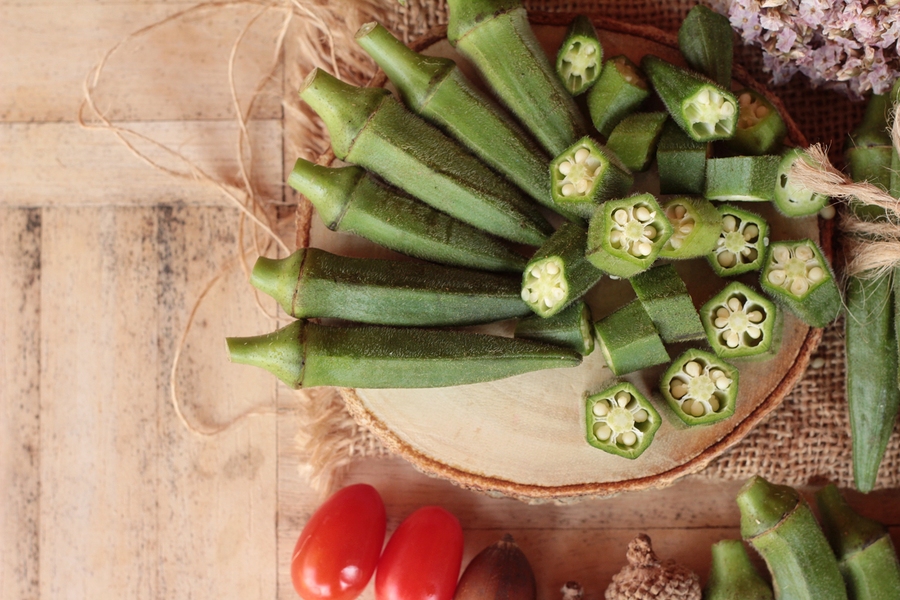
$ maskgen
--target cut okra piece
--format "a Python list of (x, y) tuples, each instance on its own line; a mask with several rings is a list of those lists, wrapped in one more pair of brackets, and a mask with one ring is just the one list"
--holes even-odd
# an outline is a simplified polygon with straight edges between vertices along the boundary
[(655, 156), (657, 143), (668, 116), (666, 112), (652, 112), (650, 113), (634, 113), (626, 117), (612, 130), (607, 141), (607, 146), (622, 162), (629, 169), (634, 172), (640, 172), (647, 169)]
[(602, 68), (603, 50), (594, 26), (585, 15), (577, 15), (570, 24), (565, 37), (558, 51), (556, 62), (556, 71), (566, 89), (574, 96), (580, 95), (589, 89), (598, 79)]
[(707, 255), (708, 262), (717, 275), (723, 277), (732, 276), (761, 269), (769, 242), (768, 237), (768, 224), (761, 216), (723, 203), (717, 209), (721, 217), (720, 234), (713, 251)]
[(831, 268), (818, 246), (810, 239), (795, 241), (773, 242), (769, 248), (761, 275), (760, 283), (764, 291), (778, 303), (786, 308), (806, 323), (814, 327), (824, 327), (836, 319), (842, 309), (842, 299)]
[(621, 162), (617, 156), (589, 137), (584, 137), (554, 159), (550, 166), (552, 198), (555, 204), (576, 212), (586, 218), (591, 216), (599, 203), (605, 200), (625, 195), (633, 183), (633, 175)]
[(712, 353), (693, 348), (686, 351), (672, 363), (663, 375), (660, 382), (660, 391), (674, 413), (687, 425), (705, 425), (721, 421), (734, 414), (738, 391), (739, 372), (736, 368)]
[(667, 200), (662, 207), (673, 229), (672, 235), (660, 251), (660, 257), (672, 259), (688, 259), (703, 256), (714, 250), (721, 231), (721, 217), (717, 209), (710, 201), (698, 196), (689, 197), (683, 196)]
[(603, 136), (609, 136), (613, 129), (624, 117), (633, 112), (649, 97), (650, 93), (648, 82), (637, 66), (624, 55), (608, 58), (604, 64), (598, 80), (588, 92), (587, 103), (590, 116), (595, 127)]
[(764, 357), (777, 350), (779, 315), (776, 305), (772, 301), (740, 282), (733, 282), (703, 305), (700, 311), (700, 316), (707, 334), (707, 339), (716, 355), (723, 358)]
[(739, 113), (736, 98), (728, 91), (700, 74), (674, 65), (658, 57), (649, 54), (642, 57), (641, 68), (646, 74), (652, 86), (664, 104), (675, 122), (695, 141), (704, 142), (731, 138), (735, 133)]
[(705, 198), (720, 201), (767, 202), (773, 199), (778, 179), (778, 171), (781, 157), (774, 155), (764, 155), (760, 156), (740, 156), (716, 158), (709, 159), (706, 164)]
[(639, 300), (651, 318), (664, 342), (673, 343), (705, 338), (705, 331), (683, 280), (671, 264), (662, 264), (653, 267), (631, 278), (630, 282)]
[(739, 115), (737, 127), (734, 137), (727, 141), (726, 145), (734, 151), (742, 154), (757, 155), (769, 154), (778, 151), (787, 133), (786, 125), (777, 109), (762, 95), (752, 89), (743, 89), (735, 92), (739, 106)]
[(678, 32), (679, 49), (690, 67), (704, 74), (726, 89), (730, 89), (733, 57), (733, 32), (728, 17), (718, 13), (706, 6), (698, 4), (688, 12)]
[(592, 352), (594, 348), (593, 328), (590, 308), (583, 300), (579, 300), (554, 316), (545, 318), (537, 315), (533, 315), (520, 319), (517, 324), (514, 333), (515, 337), (527, 339), (569, 347), (586, 356)]
[(603, 277), (603, 271), (598, 269), (585, 258), (584, 251), (587, 241), (587, 234), (582, 227), (574, 223), (566, 222), (538, 249), (526, 266), (522, 277), (521, 298), (540, 317), (549, 317), (555, 315), (580, 298)]
[(647, 269), (653, 264), (662, 248), (672, 234), (672, 227), (653, 195), (649, 194), (640, 194), (626, 198), (608, 201), (601, 206), (590, 220), (587, 237), (587, 259), (599, 269), (619, 278), (628, 278)]
[(662, 340), (652, 320), (638, 299), (633, 301), (593, 324), (596, 341), (607, 365), (614, 374), (618, 376), (663, 363), (668, 362), (670, 358)]
[(790, 217), (799, 217), (813, 215), (817, 213), (827, 205), (829, 197), (812, 191), (796, 182), (791, 176), (791, 169), (798, 160), (808, 160), (806, 150), (795, 148), (784, 153), (778, 167), (774, 198), (775, 207), (783, 214)]
[(665, 124), (658, 143), (656, 156), (660, 185), (660, 193), (665, 194), (703, 194), (705, 188), (706, 166), (710, 144), (692, 140), (673, 120), (668, 120)]
[(661, 417), (650, 401), (630, 382), (621, 382), (595, 394), (587, 395), (585, 402), (586, 426), (586, 437), (589, 444), (594, 447), (625, 458), (634, 459), (641, 455), (650, 445), (656, 432), (661, 424)]

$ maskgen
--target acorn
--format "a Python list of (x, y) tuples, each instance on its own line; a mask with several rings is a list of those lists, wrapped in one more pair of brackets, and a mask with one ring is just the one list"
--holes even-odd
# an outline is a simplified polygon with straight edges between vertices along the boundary
[(514, 541), (511, 535), (505, 534), (501, 540), (483, 550), (473, 558), (464, 571), (457, 585), (454, 600), (536, 600), (536, 584), (534, 574), (525, 554)]
[(672, 560), (660, 561), (652, 549), (650, 537), (645, 534), (641, 534), (629, 543), (626, 555), (628, 563), (620, 572), (613, 576), (612, 582), (605, 592), (605, 600), (701, 600), (701, 589), (699, 576), (688, 569), (676, 563)]

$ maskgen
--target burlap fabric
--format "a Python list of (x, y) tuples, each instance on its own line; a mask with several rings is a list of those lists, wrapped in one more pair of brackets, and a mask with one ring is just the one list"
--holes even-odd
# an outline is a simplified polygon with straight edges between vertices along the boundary
[[(741, 479), (757, 474), (773, 481), (795, 486), (814, 485), (830, 480), (842, 487), (853, 487), (848, 419), (844, 396), (844, 352), (842, 321), (828, 327), (805, 375), (781, 405), (740, 442), (694, 477)], [(384, 455), (386, 451), (372, 434), (354, 423), (343, 408), (341, 398), (330, 389), (307, 392), (308, 425), (302, 433), (300, 443), (312, 468), (312, 481), (322, 487), (330, 486), (343, 467), (359, 457)], [(773, 88), (810, 142), (819, 142), (829, 146), (832, 161), (839, 161), (845, 136), (858, 122), (864, 106), (834, 92), (812, 90), (804, 78), (798, 76), (789, 84)], [(676, 32), (685, 14), (696, 1), (634, 0), (629, 2), (595, 1), (569, 2), (525, 1), (526, 8), (536, 11), (593, 13), (636, 24), (649, 25), (671, 32)], [(386, 23), (402, 39), (410, 41), (434, 26), (447, 23), (447, 7), (444, 1), (409, 0), (407, 7), (396, 5), (387, 8)], [(882, 465), (877, 484), (878, 488), (900, 488), (900, 434), (895, 430)], [(766, 81), (759, 48), (736, 46), (735, 61), (743, 64), (758, 81)]]

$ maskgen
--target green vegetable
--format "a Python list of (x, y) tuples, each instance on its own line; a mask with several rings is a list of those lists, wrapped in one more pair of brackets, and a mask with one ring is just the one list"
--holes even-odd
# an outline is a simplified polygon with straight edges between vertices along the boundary
[(533, 256), (524, 269), (521, 288), (521, 298), (540, 317), (549, 317), (558, 313), (581, 297), (602, 278), (603, 272), (590, 263), (585, 257), (586, 231), (578, 225), (573, 223), (564, 223)]
[(674, 120), (690, 138), (698, 142), (705, 142), (731, 138), (736, 132), (738, 114), (737, 101), (731, 93), (702, 75), (667, 62), (658, 57), (649, 54), (642, 57), (641, 68), (646, 74), (652, 86)]
[(340, 159), (362, 166), (439, 210), (500, 237), (525, 244), (540, 245), (553, 230), (535, 205), (526, 199), (519, 190), (439, 130), (408, 110), (384, 88), (361, 88), (344, 83), (319, 69), (314, 69), (304, 82), (299, 94), (323, 120), (329, 132), (335, 154)]
[(660, 193), (665, 194), (703, 194), (705, 189), (706, 165), (710, 144), (693, 140), (673, 121), (669, 120), (665, 124), (658, 143), (656, 156), (660, 183)]
[(530, 314), (528, 308), (521, 300), (518, 277), (417, 262), (343, 257), (315, 248), (300, 249), (285, 259), (259, 258), (252, 272), (251, 285), (276, 299), (288, 315), (299, 318), (335, 318), (373, 324), (426, 326), (461, 325), (491, 322)]
[(649, 87), (646, 79), (635, 64), (623, 55), (608, 58), (604, 64), (598, 80), (588, 92), (587, 103), (590, 116), (595, 127), (603, 136), (609, 136), (614, 127), (626, 116), (636, 110), (650, 95)]
[(672, 227), (652, 194), (640, 194), (618, 200), (607, 201), (595, 213), (590, 222), (587, 235), (587, 259), (598, 268), (616, 277), (627, 278), (647, 269), (653, 264), (663, 246), (672, 234)]
[(761, 274), (760, 281), (761, 286), (774, 300), (813, 327), (824, 327), (835, 320), (842, 310), (842, 299), (833, 273), (828, 262), (818, 247), (811, 239), (795, 241), (775, 242), (770, 246)]
[(660, 391), (673, 412), (687, 425), (705, 425), (721, 421), (733, 415), (737, 398), (739, 373), (737, 369), (712, 353), (693, 348), (686, 351), (670, 365), (663, 375), (660, 382)]
[(769, 242), (768, 237), (768, 226), (765, 220), (757, 214), (724, 203), (717, 208), (721, 217), (721, 230), (714, 251), (706, 256), (709, 263), (718, 276), (725, 277), (732, 276), (760, 269), (762, 265)]
[(733, 31), (728, 18), (703, 5), (697, 4), (689, 11), (681, 25), (678, 32), (679, 49), (690, 67), (707, 76), (725, 89), (730, 89), (733, 54)]
[(590, 354), (594, 348), (592, 318), (589, 306), (582, 300), (578, 300), (560, 312), (550, 317), (542, 317), (536, 314), (520, 319), (515, 328), (515, 337), (564, 346), (575, 350), (584, 356)]
[(862, 516), (851, 508), (833, 483), (815, 493), (824, 532), (836, 556), (850, 596), (854, 600), (891, 600), (900, 598), (900, 563), (887, 529), (880, 523)]
[(777, 327), (780, 323), (779, 314), (774, 303), (742, 283), (734, 281), (704, 304), (700, 311), (700, 317), (706, 331), (708, 340), (714, 352), (722, 358), (734, 358), (765, 357), (776, 352), (779, 341)]
[(638, 298), (653, 321), (663, 341), (667, 343), (673, 343), (692, 340), (705, 339), (706, 334), (685, 284), (671, 264), (660, 264), (630, 278), (630, 282)]
[(527, 261), (495, 237), (445, 214), (413, 198), (385, 185), (363, 169), (356, 166), (333, 168), (321, 166), (299, 158), (288, 180), (289, 185), (305, 196), (315, 207), (325, 225), (331, 230), (356, 234), (382, 246), (407, 255), (443, 264), (495, 271), (521, 271)]
[(569, 93), (563, 85), (531, 28), (526, 11), (519, 0), (448, 0), (449, 17), (447, 35), (451, 44), (476, 67), (481, 76), (493, 92), (526, 127), (551, 156), (556, 156), (588, 132), (587, 123)]
[(267, 369), (289, 386), (296, 389), (323, 386), (366, 388), (425, 388), (451, 386), (495, 380), (542, 369), (577, 366), (581, 361), (581, 354), (564, 348), (525, 340), (458, 331), (376, 326), (330, 327), (299, 320), (275, 332), (261, 336), (226, 339), (232, 362), (252, 365)]
[(727, 201), (747, 201), (767, 202), (772, 200), (775, 194), (779, 166), (782, 157), (774, 155), (763, 155), (759, 156), (743, 156), (711, 158), (706, 162), (705, 197), (710, 200)]
[(552, 199), (557, 206), (563, 207), (568, 212), (574, 212), (587, 218), (591, 216), (599, 203), (605, 200), (625, 195), (633, 183), (633, 177), (631, 173), (614, 154), (589, 137), (584, 137), (553, 160), (550, 167)]
[(606, 452), (631, 459), (639, 457), (650, 445), (656, 432), (661, 424), (660, 415), (646, 397), (640, 393), (634, 385), (628, 382), (621, 382), (598, 393), (587, 396), (585, 402), (586, 428), (586, 437), (589, 444)]
[(751, 562), (743, 543), (739, 540), (723, 540), (711, 545), (712, 561), (707, 584), (703, 593), (704, 600), (773, 600), (773, 592), (764, 579), (760, 576)]
[(791, 177), (791, 170), (794, 164), (800, 160), (809, 161), (805, 150), (795, 148), (785, 152), (778, 167), (776, 186), (773, 200), (776, 208), (783, 214), (790, 217), (800, 217), (816, 214), (827, 205), (829, 198), (824, 195), (816, 193), (802, 186)]
[(744, 89), (735, 92), (739, 106), (739, 115), (737, 127), (734, 137), (726, 142), (727, 146), (738, 153), (756, 155), (761, 155), (777, 152), (781, 145), (787, 133), (787, 128), (779, 112), (765, 97), (751, 89)]
[(772, 484), (756, 475), (742, 487), (736, 499), (741, 515), (741, 535), (764, 559), (772, 576), (776, 598), (803, 600), (847, 600), (847, 593), (835, 557), (808, 504), (795, 490), (787, 486)]
[(650, 165), (656, 153), (656, 147), (664, 125), (669, 116), (664, 112), (652, 112), (650, 113), (634, 113), (627, 116), (620, 121), (609, 135), (607, 146), (622, 162), (631, 171), (640, 172), (646, 170)]
[(711, 252), (716, 248), (722, 228), (721, 217), (715, 206), (709, 201), (701, 197), (682, 197), (669, 198), (662, 206), (667, 218), (672, 226), (673, 233), (660, 252), (660, 257), (672, 259), (687, 259), (703, 256)]
[(574, 96), (581, 94), (588, 90), (598, 79), (602, 68), (603, 49), (599, 40), (596, 30), (590, 20), (585, 15), (577, 15), (570, 24), (565, 37), (558, 51), (556, 62), (556, 71), (566, 89)]
[(614, 374), (618, 376), (670, 361), (670, 357), (649, 315), (637, 299), (594, 323), (595, 337), (607, 365)]

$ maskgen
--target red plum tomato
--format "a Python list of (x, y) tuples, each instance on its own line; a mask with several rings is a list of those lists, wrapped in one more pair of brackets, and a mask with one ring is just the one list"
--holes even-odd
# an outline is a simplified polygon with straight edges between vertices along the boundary
[(439, 506), (425, 506), (414, 512), (403, 521), (390, 538), (383, 552), (375, 577), (375, 595), (377, 600), (452, 600), (460, 572), (464, 543), (462, 530), (458, 518)]
[(316, 511), (304, 527), (294, 549), (291, 565), (291, 576), (295, 590), (305, 600), (353, 600), (363, 591), (375, 571), (384, 542), (386, 530), (386, 511), (381, 497), (375, 488), (366, 484), (356, 484), (341, 489), (328, 498)]

